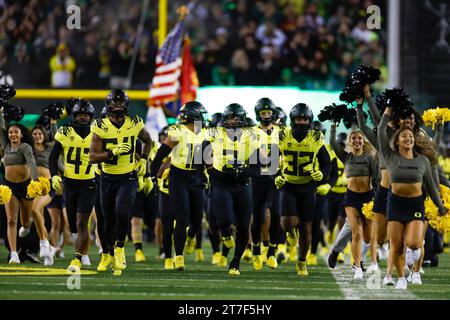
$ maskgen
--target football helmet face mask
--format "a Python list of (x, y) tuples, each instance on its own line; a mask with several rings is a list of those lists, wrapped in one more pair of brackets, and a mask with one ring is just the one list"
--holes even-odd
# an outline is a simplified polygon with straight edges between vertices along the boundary
[(246, 123), (246, 113), (244, 108), (240, 104), (234, 103), (229, 105), (225, 108), (225, 109), (222, 116), (223, 126), (228, 129), (241, 128), (245, 127)]
[[(90, 126), (90, 124), (92, 120), (95, 116), (95, 109), (91, 103), (88, 101), (83, 99), (76, 102), (72, 110), (72, 124), (75, 126)], [(88, 115), (88, 117), (84, 117), (81, 115)]]
[(204, 127), (206, 123), (208, 118), (208, 114), (206, 109), (201, 103), (194, 101), (190, 101), (183, 105), (181, 109), (180, 108), (179, 121), (182, 124), (190, 124), (196, 122), (201, 122)]
[[(295, 135), (304, 135), (312, 128), (312, 124), (314, 116), (312, 111), (310, 107), (303, 103), (299, 103), (293, 107), (290, 114), (291, 127)], [(302, 123), (297, 123), (299, 119), (303, 119)]]
[(254, 111), (255, 109), (256, 120), (260, 122), (264, 125), (269, 125), (274, 122), (276, 121), (277, 108), (271, 99), (267, 98), (263, 98), (259, 100), (258, 100), (255, 106)]
[(112, 116), (122, 117), (127, 115), (129, 111), (129, 98), (127, 94), (124, 90), (118, 89), (113, 89), (108, 95), (105, 102), (106, 102), (106, 106), (108, 115), (114, 115)]

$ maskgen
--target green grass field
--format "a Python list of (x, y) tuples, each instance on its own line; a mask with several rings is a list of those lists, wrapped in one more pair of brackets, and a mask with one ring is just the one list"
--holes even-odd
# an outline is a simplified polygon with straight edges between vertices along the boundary
[[(41, 265), (26, 263), (20, 265), (21, 269), (10, 270), (11, 265), (0, 263), (0, 299), (122, 299), (233, 300), (304, 300), (381, 299), (450, 299), (450, 254), (440, 254), (440, 264), (438, 268), (426, 268), (422, 286), (409, 286), (407, 291), (398, 292), (391, 287), (382, 287), (378, 289), (368, 289), (366, 283), (353, 283), (350, 265), (340, 266), (334, 271), (328, 269), (322, 257), (319, 266), (308, 268), (310, 275), (304, 279), (297, 276), (294, 263), (282, 263), (278, 270), (271, 270), (266, 267), (261, 271), (254, 271), (251, 265), (243, 262), (241, 266), (241, 276), (236, 278), (228, 276), (226, 268), (220, 268), (210, 264), (211, 252), (209, 248), (205, 248), (205, 262), (195, 263), (193, 255), (186, 257), (186, 272), (163, 271), (163, 262), (156, 260), (156, 247), (148, 244), (144, 249), (148, 260), (144, 263), (134, 263), (134, 248), (127, 246), (127, 268), (120, 277), (115, 277), (110, 273), (93, 273), (89, 275), (82, 275), (80, 280), (81, 290), (69, 290), (67, 286), (68, 276), (63, 273), (72, 258), (73, 247), (65, 247), (66, 258), (57, 260), (52, 268), (46, 268)], [(85, 269), (95, 271), (100, 257), (96, 254), (96, 248), (92, 248), (90, 255), (92, 266)], [(6, 261), (6, 251), (3, 246), (0, 250), (0, 261)], [(34, 275), (23, 275), (31, 268), (39, 268)], [(46, 270), (56, 270), (55, 275), (49, 275)], [(378, 283), (377, 277), (373, 283)]]

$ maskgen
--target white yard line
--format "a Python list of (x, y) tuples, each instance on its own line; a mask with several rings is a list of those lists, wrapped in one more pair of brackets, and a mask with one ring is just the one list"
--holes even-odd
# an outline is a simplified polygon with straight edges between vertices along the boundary
[[(376, 277), (373, 273), (371, 280), (369, 280), (370, 274), (364, 273), (364, 277), (363, 281), (357, 281), (353, 280), (353, 273), (350, 266), (346, 265), (344, 266), (338, 266), (334, 269), (330, 270), (346, 300), (418, 300), (418, 297), (412, 293), (409, 289), (405, 290), (395, 290), (393, 286), (387, 287), (382, 282), (384, 275), (384, 271), (381, 272), (381, 277)], [(325, 255), (324, 260), (328, 258)]]

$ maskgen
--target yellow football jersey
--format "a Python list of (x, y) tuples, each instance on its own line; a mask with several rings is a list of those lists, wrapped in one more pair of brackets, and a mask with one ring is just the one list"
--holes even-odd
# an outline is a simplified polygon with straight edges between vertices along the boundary
[(64, 126), (59, 129), (55, 136), (55, 140), (61, 143), (63, 147), (64, 157), (64, 176), (71, 179), (83, 180), (94, 179), (95, 174), (89, 159), (89, 150), (92, 139), (92, 131), (87, 137), (83, 138), (77, 134), (73, 127)]
[(203, 164), (202, 153), (202, 144), (208, 137), (207, 130), (204, 128), (197, 134), (190, 130), (184, 125), (178, 124), (170, 127), (168, 131), (168, 137), (174, 141), (178, 141), (178, 144), (173, 149), (170, 156), (171, 158), (171, 165), (183, 170), (192, 171), (196, 170), (196, 164)]
[(293, 184), (306, 184), (313, 181), (312, 177), (310, 176), (311, 172), (305, 172), (304, 168), (311, 164), (316, 167), (317, 158), (316, 157), (319, 151), (324, 144), (321, 134), (311, 130), (301, 142), (298, 142), (293, 136), (291, 128), (286, 128), (280, 132), (279, 145), (282, 162), (282, 174), (286, 181)]
[(449, 157), (439, 156), (438, 161), (439, 159), (439, 164), (440, 164), (444, 172), (447, 179), (450, 179), (450, 159)]
[[(257, 126), (253, 128), (258, 139), (261, 144), (261, 149), (266, 150), (268, 159), (271, 159), (272, 155), (272, 149), (279, 144), (280, 126), (274, 126), (269, 135), (268, 131)], [(269, 173), (271, 166), (271, 162), (267, 161), (262, 163), (261, 168), (261, 174), (270, 174), (272, 175), (277, 172)], [(279, 159), (278, 160), (279, 163)]]
[(261, 147), (261, 143), (252, 129), (243, 129), (242, 134), (239, 138), (235, 136), (231, 139), (224, 128), (218, 128), (217, 132), (209, 139), (211, 143), (213, 158), (213, 168), (219, 171), (223, 172), (236, 167), (243, 166), (249, 162), (249, 159), (253, 152)]
[(336, 159), (338, 168), (338, 179), (335, 185), (336, 186), (333, 186), (331, 190), (332, 192), (341, 194), (346, 193), (347, 187), (347, 179), (345, 173), (345, 167), (343, 163), (337, 157), (334, 151), (331, 147), (329, 149), (328, 146), (330, 145), (327, 145), (327, 149), (329, 153), (330, 157), (330, 160), (333, 161), (333, 159)]
[(135, 167), (135, 154), (136, 142), (141, 131), (144, 127), (143, 121), (140, 117), (136, 116), (132, 118), (130, 116), (126, 116), (124, 122), (120, 128), (118, 128), (113, 124), (111, 122), (109, 118), (103, 118), (99, 124), (96, 120), (92, 126), (91, 131), (96, 134), (101, 138), (106, 150), (112, 150), (116, 145), (124, 143), (131, 144), (131, 148), (129, 152), (118, 156), (115, 156), (102, 163), (102, 171), (108, 174), (115, 174), (117, 175), (129, 173), (133, 171)]

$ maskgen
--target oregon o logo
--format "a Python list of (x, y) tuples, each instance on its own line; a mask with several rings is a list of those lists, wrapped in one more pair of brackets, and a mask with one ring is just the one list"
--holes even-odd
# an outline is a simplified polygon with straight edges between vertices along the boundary
[(417, 212), (413, 215), (417, 218), (421, 218), (422, 217), (422, 213), (421, 212)]

